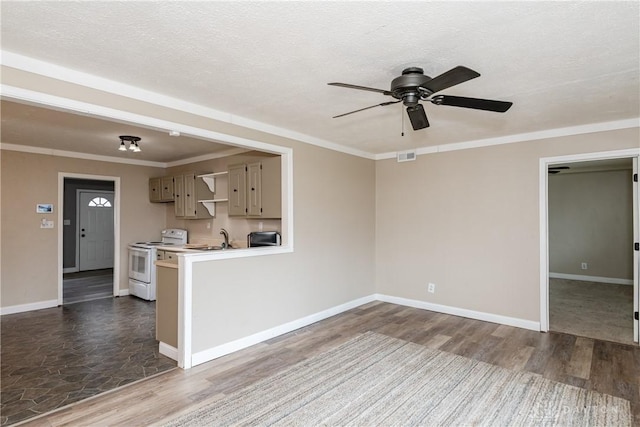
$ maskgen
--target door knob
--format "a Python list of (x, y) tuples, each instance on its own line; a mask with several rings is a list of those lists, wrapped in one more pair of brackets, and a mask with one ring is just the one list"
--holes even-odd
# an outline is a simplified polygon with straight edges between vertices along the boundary
[(82, 234), (81, 237), (85, 237), (85, 234)]

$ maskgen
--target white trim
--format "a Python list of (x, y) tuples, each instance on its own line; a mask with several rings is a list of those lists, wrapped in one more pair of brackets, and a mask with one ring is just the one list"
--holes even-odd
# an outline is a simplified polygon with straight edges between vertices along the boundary
[(163, 342), (159, 342), (159, 350), (158, 348), (159, 353), (174, 360), (178, 360), (178, 349)]
[(126, 296), (127, 296), (131, 293), (130, 292), (128, 288), (124, 289), (120, 289), (117, 296), (121, 297)]
[[(14, 53), (0, 50), (0, 64), (13, 68), (86, 87), (193, 114), (219, 121), (295, 140), (336, 151), (373, 160), (382, 160), (396, 157), (396, 152), (374, 154), (301, 133), (214, 109), (111, 80)], [(418, 148), (416, 151), (417, 155), (513, 143), (621, 129), (640, 127), (640, 117), (623, 120), (566, 127), (505, 136)], [(0, 91), (3, 97), (21, 99), (10, 90), (10, 86), (2, 85)], [(181, 131), (176, 128), (159, 126), (168, 131)]]
[(374, 295), (369, 295), (322, 311), (263, 331), (237, 340), (196, 353), (192, 355), (192, 367), (240, 350), (275, 337), (309, 325), (319, 321), (352, 309), (375, 300)]
[(56, 307), (59, 305), (57, 300), (49, 300), (47, 301), (43, 301), (4, 307), (0, 307), (0, 315), (6, 315), (37, 310), (51, 308)]
[(157, 167), (162, 168), (166, 167), (164, 163), (140, 160), (119, 158), (85, 153), (51, 149), (40, 147), (29, 146), (4, 143), (0, 143), (0, 150), (4, 150), (38, 154), (81, 159), (133, 165)]
[(468, 318), (516, 327), (536, 331), (540, 331), (540, 323), (535, 321), (499, 315), (490, 313), (471, 310), (427, 302), (423, 301), (397, 297), (381, 294), (375, 294), (375, 299), (380, 301), (442, 313)]
[(74, 267), (63, 268), (63, 274), (79, 272), (79, 268), (76, 266)]
[(593, 282), (609, 284), (629, 285), (633, 285), (634, 281), (631, 279), (614, 278), (593, 276), (559, 273), (549, 272), (549, 278), (565, 279), (572, 280)]
[(540, 330), (546, 333), (549, 329), (549, 280), (548, 233), (548, 175), (547, 170), (548, 166), (555, 164), (597, 160), (602, 160), (620, 158), (632, 158), (640, 156), (640, 148), (636, 149), (627, 149), (601, 152), (583, 153), (542, 158), (539, 159), (539, 259), (540, 268), (539, 272), (540, 284)]
[(220, 158), (227, 157), (243, 153), (250, 151), (249, 149), (239, 148), (233, 148), (220, 152), (212, 153), (198, 156), (176, 161), (165, 163), (165, 167), (169, 168), (170, 167), (179, 166), (203, 161), (212, 160)]
[[(121, 96), (197, 115), (211, 119), (299, 141), (352, 155), (373, 159), (373, 155), (364, 151), (341, 145), (287, 129), (278, 127), (189, 102), (136, 87), (57, 65), (25, 56), (2, 50), (0, 54), (0, 64), (32, 73)], [(179, 129), (167, 128), (167, 131), (174, 130), (182, 133)]]
[[(416, 150), (417, 155), (430, 154), (451, 151), (455, 151), (483, 147), (523, 142), (545, 139), (570, 136), (640, 127), (640, 118), (622, 120), (561, 128), (551, 129), (527, 133), (517, 134), (500, 137), (431, 146), (420, 148)], [(389, 152), (375, 155), (374, 160), (382, 160), (396, 158), (397, 152)]]

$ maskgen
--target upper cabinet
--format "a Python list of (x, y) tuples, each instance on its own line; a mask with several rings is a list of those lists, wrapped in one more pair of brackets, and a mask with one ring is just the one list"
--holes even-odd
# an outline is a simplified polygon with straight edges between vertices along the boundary
[(213, 192), (209, 188), (204, 180), (198, 178), (197, 173), (186, 173), (182, 175), (178, 175), (173, 177), (175, 200), (175, 214), (177, 218), (192, 219), (211, 218), (212, 216), (204, 205), (197, 201), (202, 200), (213, 199)]
[(256, 162), (229, 166), (229, 197), (229, 216), (240, 216), (250, 218), (270, 218), (274, 219), (281, 218), (281, 158), (277, 156), (262, 159)]
[(173, 176), (167, 176), (163, 177), (153, 178), (149, 179), (149, 200), (152, 202), (174, 202), (174, 191)]

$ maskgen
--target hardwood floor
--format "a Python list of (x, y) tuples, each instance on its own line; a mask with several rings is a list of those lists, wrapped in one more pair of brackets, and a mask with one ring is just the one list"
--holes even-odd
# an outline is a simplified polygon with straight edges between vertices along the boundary
[(113, 268), (108, 269), (95, 270), (73, 273), (67, 273), (63, 275), (63, 304), (69, 304), (103, 298), (113, 298)]
[(542, 333), (379, 302), (368, 304), (186, 371), (176, 369), (56, 411), (26, 423), (31, 426), (87, 425), (149, 425), (165, 422), (181, 413), (190, 411), (275, 373), (293, 364), (323, 352), (366, 331), (373, 331), (511, 369), (530, 371), (559, 382), (624, 398), (630, 400), (636, 423), (640, 425), (640, 348), (632, 346), (556, 333)]

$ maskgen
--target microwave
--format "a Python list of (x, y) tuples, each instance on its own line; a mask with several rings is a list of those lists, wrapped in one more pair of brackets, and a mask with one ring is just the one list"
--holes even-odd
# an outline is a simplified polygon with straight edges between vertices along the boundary
[(261, 232), (253, 232), (248, 234), (247, 239), (247, 243), (248, 247), (280, 246), (281, 244), (281, 237), (279, 233), (275, 231), (263, 231)]

